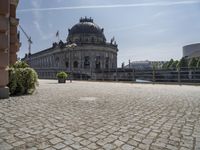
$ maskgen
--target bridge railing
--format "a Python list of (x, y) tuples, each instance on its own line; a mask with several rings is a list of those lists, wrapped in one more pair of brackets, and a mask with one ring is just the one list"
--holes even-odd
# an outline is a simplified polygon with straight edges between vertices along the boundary
[(101, 71), (101, 74), (98, 80), (107, 80), (126, 81), (132, 81), (155, 82), (168, 82), (187, 83), (200, 83), (200, 68), (190, 68), (170, 69), (148, 69), (143, 70), (131, 69), (123, 68), (125, 69), (119, 68), (121, 69), (113, 70), (107, 70)]
[[(76, 80), (93, 80), (112, 81), (128, 81), (135, 82), (139, 81), (146, 82), (167, 82), (188, 83), (200, 83), (200, 68), (190, 68), (170, 69), (150, 69), (140, 70), (128, 68), (120, 68), (116, 69), (111, 69), (97, 70), (94, 72), (89, 72), (88, 74), (84, 72), (76, 71), (73, 72), (73, 79)], [(61, 70), (59, 69), (41, 69), (37, 70), (36, 68), (37, 73), (38, 71), (39, 78), (44, 79), (56, 79), (56, 74)], [(63, 71), (69, 72), (68, 71), (63, 69)]]

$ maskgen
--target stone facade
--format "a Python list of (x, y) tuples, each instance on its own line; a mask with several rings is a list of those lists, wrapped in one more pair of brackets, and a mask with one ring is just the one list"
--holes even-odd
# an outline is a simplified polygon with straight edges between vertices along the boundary
[(100, 27), (92, 21), (94, 20), (90, 18), (81, 18), (79, 23), (75, 24), (70, 30), (69, 28), (69, 33), (67, 38), (67, 42), (65, 43), (61, 41), (58, 43), (53, 43), (52, 47), (34, 54), (26, 55), (25, 60), (36, 70), (40, 78), (56, 78), (57, 72), (64, 71), (73, 73), (73, 77), (78, 79), (83, 78), (87, 78), (85, 79), (91, 78), (91, 79), (96, 77), (96, 72), (103, 69), (106, 70), (110, 70), (117, 69), (117, 55), (118, 49), (116, 43), (113, 38), (110, 42), (106, 42), (106, 39), (104, 35), (104, 29)]
[(19, 21), (16, 17), (16, 9), (18, 4), (18, 0), (1, 0), (0, 3), (0, 98), (7, 98), (9, 95), (9, 89), (6, 87), (8, 83), (8, 73), (7, 68), (10, 64), (14, 64), (17, 59), (17, 57), (16, 53), (18, 50), (20, 45), (17, 31), (17, 28)]

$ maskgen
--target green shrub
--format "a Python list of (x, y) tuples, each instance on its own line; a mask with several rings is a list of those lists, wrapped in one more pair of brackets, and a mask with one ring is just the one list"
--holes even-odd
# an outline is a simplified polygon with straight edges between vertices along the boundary
[(9, 82), (8, 86), (10, 90), (10, 94), (13, 95), (31, 94), (35, 91), (36, 87), (38, 84), (38, 78), (37, 74), (34, 69), (31, 68), (24, 62), (19, 61), (14, 64), (14, 65), (9, 68)]
[(58, 78), (66, 79), (68, 75), (64, 72), (63, 71), (58, 73), (57, 73), (56, 77), (57, 75), (57, 79)]
[(177, 60), (173, 61), (173, 62), (170, 66), (171, 69), (173, 69), (177, 68), (177, 64), (180, 62)]
[(195, 68), (197, 66), (198, 60), (195, 58), (191, 58), (189, 61), (188, 67), (191, 68)]
[(169, 69), (174, 62), (174, 60), (172, 58), (168, 63), (167, 65), (167, 69)]
[(22, 61), (18, 61), (13, 65), (12, 64), (11, 68), (28, 68), (29, 66), (26, 62)]
[(197, 63), (196, 68), (200, 68), (200, 58), (199, 58)]
[(181, 58), (177, 65), (177, 69), (183, 68), (187, 68), (188, 67), (188, 63), (187, 59), (183, 57), (184, 58)]

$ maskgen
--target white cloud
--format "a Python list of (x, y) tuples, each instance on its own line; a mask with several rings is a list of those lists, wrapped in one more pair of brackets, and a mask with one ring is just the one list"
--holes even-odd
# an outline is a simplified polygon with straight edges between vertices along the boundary
[(34, 0), (36, 1), (31, 1), (32, 6), (35, 8), (39, 8), (40, 6), (38, 2), (39, 1)]
[[(17, 11), (20, 12), (24, 12), (41, 11), (46, 11), (63, 10), (67, 10), (84, 9), (89, 9), (106, 8), (119, 8), (136, 7), (147, 7), (162, 6), (166, 6), (181, 5), (198, 4), (200, 3), (200, 1), (198, 0), (184, 0), (184, 1), (162, 2), (143, 3), (127, 4), (122, 4), (106, 5), (91, 5), (79, 6), (63, 7), (46, 8), (42, 8), (36, 7), (38, 8), (22, 9)], [(37, 6), (37, 4), (34, 5)]]
[[(40, 11), (36, 10), (37, 11), (33, 11), (34, 20), (33, 23), (34, 24), (36, 28), (38, 33), (39, 33), (39, 35), (42, 40), (46, 40), (50, 39), (55, 35), (52, 33), (48, 34), (44, 33), (44, 32), (41, 27), (40, 23), (42, 19), (42, 15), (41, 15)], [(36, 9), (40, 8), (40, 5), (39, 1), (33, 0), (35, 1), (31, 1), (32, 6)], [(49, 28), (51, 25), (50, 23)]]
[(35, 21), (33, 22), (36, 27), (37, 30), (42, 40), (45, 40), (53, 38), (54, 34), (53, 33), (47, 34), (45, 34), (41, 28), (40, 24), (38, 23), (40, 22)]
[(141, 28), (142, 27), (149, 26), (149, 24), (139, 24), (135, 25), (129, 26), (124, 26), (110, 29), (108, 29), (108, 32), (121, 31), (128, 30)]

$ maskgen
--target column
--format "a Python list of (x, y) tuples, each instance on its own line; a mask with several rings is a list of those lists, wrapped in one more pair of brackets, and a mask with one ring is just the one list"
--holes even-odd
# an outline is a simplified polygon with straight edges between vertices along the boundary
[(0, 98), (5, 98), (9, 97), (9, 91), (8, 87), (6, 87), (8, 83), (8, 72), (6, 69), (9, 65), (9, 37), (10, 39), (9, 32), (9, 17), (10, 5), (8, 0), (1, 0), (0, 3)]
[(19, 23), (19, 19), (16, 18), (16, 10), (18, 2), (18, 0), (11, 0), (10, 3), (10, 57), (9, 55), (10, 59), (10, 64), (14, 64), (16, 62), (17, 58), (17, 57), (16, 53), (18, 52), (20, 45), (17, 33), (17, 27)]

